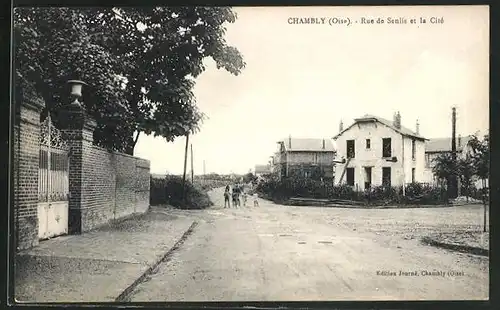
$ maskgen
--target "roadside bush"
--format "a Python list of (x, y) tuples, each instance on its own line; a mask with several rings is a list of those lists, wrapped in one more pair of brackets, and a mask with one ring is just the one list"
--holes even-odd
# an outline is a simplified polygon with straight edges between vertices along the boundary
[(386, 185), (382, 185), (380, 186), (375, 186), (364, 192), (364, 195), (363, 195), (365, 202), (370, 204), (387, 205), (401, 202), (400, 201), (400, 196), (402, 196), (402, 188), (388, 186)]
[(213, 205), (213, 204), (205, 190), (204, 190), (198, 185), (194, 185), (186, 179), (186, 202), (184, 202), (183, 195), (182, 177), (170, 175), (163, 179), (151, 178), (150, 205), (158, 205), (167, 204), (180, 209), (204, 209)]
[(195, 184), (201, 188), (205, 191), (207, 191), (207, 192), (214, 189), (222, 187), (225, 187), (226, 185), (231, 183), (230, 181), (220, 180), (213, 180), (207, 179), (209, 180), (205, 180), (199, 179), (201, 180), (195, 180)]
[(411, 183), (406, 186), (405, 190), (405, 194), (403, 202), (407, 204), (444, 204), (448, 203), (448, 198), (447, 191), (445, 187), (437, 186), (432, 186), (427, 184), (415, 183)]
[(448, 200), (446, 188), (438, 186), (431, 186), (426, 184), (416, 183), (408, 184), (405, 188), (405, 195), (403, 195), (403, 186), (394, 187), (382, 185), (383, 186), (375, 186), (363, 191), (356, 190), (353, 186), (345, 184), (335, 186), (328, 183), (304, 178), (292, 177), (281, 180), (274, 177), (270, 177), (265, 179), (259, 183), (256, 189), (263, 197), (277, 201), (285, 201), (293, 197), (300, 198), (309, 198), (337, 200), (346, 200), (355, 202), (366, 205), (391, 205), (399, 204), (403, 205), (420, 204), (426, 204), (430, 205), (439, 204), (447, 204)]
[(328, 186), (328, 194), (327, 198), (333, 199), (352, 200), (356, 200), (357, 196), (357, 194), (352, 186), (350, 186), (346, 184), (341, 184), (343, 185), (335, 186)]

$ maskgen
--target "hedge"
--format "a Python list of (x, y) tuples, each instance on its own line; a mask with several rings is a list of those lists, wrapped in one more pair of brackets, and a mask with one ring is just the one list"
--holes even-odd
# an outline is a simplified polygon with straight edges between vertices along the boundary
[(197, 184), (193, 185), (188, 179), (185, 184), (186, 196), (186, 202), (184, 202), (183, 195), (183, 182), (181, 177), (172, 175), (169, 175), (162, 179), (151, 177), (150, 184), (150, 205), (169, 205), (183, 209), (204, 209), (213, 205), (213, 203), (210, 199), (206, 191)]
[(288, 178), (281, 180), (274, 178), (269, 178), (260, 182), (257, 186), (257, 191), (264, 197), (268, 197), (277, 202), (286, 200), (293, 197), (302, 198), (331, 199), (355, 201), (365, 205), (414, 204), (423, 204), (430, 205), (447, 204), (448, 200), (446, 188), (438, 186), (433, 186), (417, 183), (411, 183), (406, 186), (404, 196), (402, 186), (395, 187), (385, 186), (377, 186), (373, 187), (368, 190), (359, 191), (348, 185), (334, 185), (324, 182), (303, 178)]

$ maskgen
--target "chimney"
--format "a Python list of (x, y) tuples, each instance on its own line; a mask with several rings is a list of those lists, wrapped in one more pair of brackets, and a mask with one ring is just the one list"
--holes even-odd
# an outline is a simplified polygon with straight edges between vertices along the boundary
[(322, 144), (322, 148), (325, 149), (325, 139), (323, 139)]
[(291, 135), (289, 135), (289, 147), (291, 150)]
[(340, 120), (339, 127), (339, 132), (342, 132), (343, 130), (343, 124), (342, 120)]
[(397, 129), (401, 129), (401, 116), (399, 112), (398, 110), (398, 112), (394, 114), (393, 124)]
[(416, 125), (416, 134), (420, 135), (418, 134), (420, 134), (419, 129), (419, 122), (417, 118)]
[(461, 136), (459, 133), (458, 138), (458, 148), (461, 148), (462, 144), (461, 146)]

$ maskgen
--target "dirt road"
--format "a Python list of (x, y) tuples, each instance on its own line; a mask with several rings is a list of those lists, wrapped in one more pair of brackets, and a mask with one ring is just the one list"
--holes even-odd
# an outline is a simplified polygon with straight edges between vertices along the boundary
[[(409, 222), (418, 217), (419, 208), (412, 211), (398, 210), (363, 210), (305, 207), (287, 207), (260, 200), (260, 207), (242, 207), (238, 209), (223, 209), (222, 191), (214, 191), (215, 206), (209, 210), (199, 211), (168, 210), (179, 216), (196, 218), (199, 224), (193, 233), (172, 257), (158, 268), (157, 272), (135, 289), (131, 296), (131, 301), (237, 301), (348, 300), (475, 300), (488, 298), (488, 258), (477, 257), (422, 245), (419, 240), (399, 230), (379, 229), (383, 227), (396, 226), (398, 220)], [(443, 220), (450, 220), (449, 216), (443, 216)], [(435, 212), (450, 212), (443, 209)]]

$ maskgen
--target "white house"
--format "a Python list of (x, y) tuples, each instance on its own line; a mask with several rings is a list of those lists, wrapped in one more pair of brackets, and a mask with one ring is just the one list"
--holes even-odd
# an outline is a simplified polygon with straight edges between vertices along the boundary
[(418, 124), (415, 132), (401, 125), (401, 116), (399, 112), (395, 114), (392, 122), (383, 118), (371, 115), (366, 115), (360, 118), (355, 119), (353, 124), (345, 129), (341, 126), (339, 134), (332, 138), (336, 141), (337, 149), (335, 172), (335, 184), (348, 184), (361, 189), (384, 184), (396, 186), (413, 182), (424, 182), (425, 158), (425, 138), (419, 134)]

